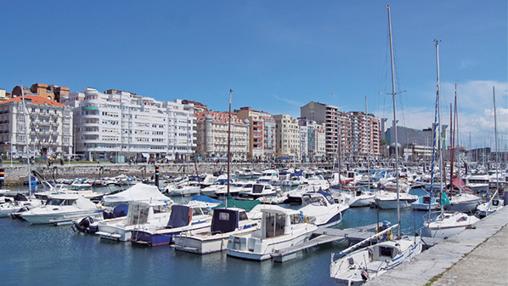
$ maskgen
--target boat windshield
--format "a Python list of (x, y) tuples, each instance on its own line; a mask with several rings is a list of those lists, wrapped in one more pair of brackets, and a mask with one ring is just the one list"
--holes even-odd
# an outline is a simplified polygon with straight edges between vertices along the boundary
[(303, 203), (310, 204), (311, 204), (315, 206), (326, 206), (326, 203), (324, 198), (320, 196), (304, 196), (305, 200), (305, 202)]
[(49, 199), (46, 204), (48, 205), (59, 206), (68, 205), (72, 205), (74, 202), (74, 200), (56, 199)]

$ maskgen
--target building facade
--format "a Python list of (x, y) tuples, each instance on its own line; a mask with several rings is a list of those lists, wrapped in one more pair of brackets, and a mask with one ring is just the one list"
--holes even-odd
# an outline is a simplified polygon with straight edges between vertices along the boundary
[(0, 143), (2, 146), (2, 152), (14, 158), (21, 157), (25, 158), (55, 156), (59, 156), (62, 158), (69, 158), (72, 154), (73, 132), (73, 114), (71, 108), (66, 107), (62, 104), (48, 98), (40, 96), (28, 95), (30, 96), (20, 96), (0, 101)]
[(284, 160), (301, 160), (301, 152), (300, 148), (301, 144), (300, 137), (300, 128), (297, 119), (292, 117), (288, 115), (274, 115), (276, 126), (276, 153), (277, 159)]
[(337, 154), (338, 139), (339, 127), (339, 109), (335, 106), (317, 102), (310, 102), (300, 108), (300, 116), (309, 120), (314, 121), (320, 124), (325, 124), (325, 141), (326, 154), (328, 158), (334, 158)]
[(380, 155), (381, 141), (380, 124), (380, 119), (375, 117), (374, 115), (363, 112), (347, 112), (350, 119), (351, 141), (348, 145), (350, 153), (352, 153), (354, 157), (377, 157)]
[(12, 91), (12, 97), (15, 97), (23, 95), (28, 96), (36, 96), (43, 97), (56, 102), (61, 102), (70, 95), (70, 90), (68, 87), (55, 85), (51, 85), (43, 83), (33, 83), (30, 88), (19, 86), (15, 86)]
[[(197, 119), (197, 153), (202, 159), (227, 161), (228, 131), (229, 116), (228, 112), (205, 111), (196, 113)], [(230, 148), (231, 154), (231, 159), (235, 161), (240, 161), (247, 160), (249, 151), (249, 125), (247, 120), (240, 119), (236, 114), (232, 113), (231, 116), (231, 134), (230, 132), (231, 144)]]
[(254, 110), (249, 107), (243, 107), (235, 111), (239, 119), (249, 122), (249, 151), (248, 158), (252, 160), (262, 160), (274, 158), (276, 149), (275, 136), (276, 138), (276, 130), (275, 121), (271, 114), (261, 111)]
[(66, 104), (74, 108), (76, 137), (75, 144), (75, 151), (89, 159), (123, 162), (130, 160), (189, 160), (196, 146), (196, 120), (192, 104), (185, 104), (178, 100), (171, 102), (161, 102), (149, 97), (138, 95), (134, 93), (116, 90), (109, 90), (102, 92), (88, 87), (84, 92), (72, 94)]
[[(305, 118), (299, 118), (300, 131), (301, 137), (301, 149), (306, 149), (301, 151), (302, 155), (302, 160), (311, 161), (320, 161), (326, 158), (326, 141), (325, 124), (320, 124), (314, 121), (308, 120)], [(304, 155), (307, 157), (303, 157)]]

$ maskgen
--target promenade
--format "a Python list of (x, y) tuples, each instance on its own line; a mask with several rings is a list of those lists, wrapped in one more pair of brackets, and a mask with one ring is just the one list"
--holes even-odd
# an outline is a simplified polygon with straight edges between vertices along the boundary
[(394, 286), (399, 285), (403, 286), (412, 285), (507, 285), (508, 277), (506, 270), (508, 263), (508, 206), (477, 223), (476, 228), (465, 231), (456, 236), (443, 241), (418, 256), (414, 260), (399, 267), (366, 284), (368, 285), (389, 285)]

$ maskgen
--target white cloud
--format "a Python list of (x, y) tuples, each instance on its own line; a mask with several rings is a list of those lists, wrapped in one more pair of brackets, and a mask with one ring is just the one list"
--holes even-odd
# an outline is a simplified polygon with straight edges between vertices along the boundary
[[(501, 150), (505, 149), (508, 144), (508, 82), (491, 81), (487, 80), (479, 81), (480, 80), (457, 83), (457, 91), (459, 111), (459, 140), (461, 144), (469, 147), (469, 134), (471, 134), (471, 147), (488, 146), (494, 147), (494, 121), (493, 110), (492, 87), (495, 86), (496, 90), (497, 120), (498, 138), (499, 146)], [(434, 107), (431, 103), (428, 107), (417, 106), (408, 106), (399, 112), (398, 118), (399, 124), (409, 127), (421, 129), (430, 127), (434, 119)], [(441, 120), (442, 124), (448, 124), (449, 120), (449, 104), (452, 100), (454, 92), (454, 83), (446, 82), (442, 83), (441, 102)], [(383, 113), (386, 117), (386, 112), (374, 112), (380, 117)], [(387, 124), (391, 126), (391, 113)], [(425, 94), (432, 94), (430, 90)]]

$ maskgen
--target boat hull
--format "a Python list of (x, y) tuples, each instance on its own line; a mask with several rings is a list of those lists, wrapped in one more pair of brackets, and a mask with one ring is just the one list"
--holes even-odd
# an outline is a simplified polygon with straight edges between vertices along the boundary
[(289, 247), (301, 244), (308, 240), (312, 234), (312, 232), (307, 232), (299, 235), (290, 239), (287, 239), (270, 242), (266, 242), (266, 245), (263, 245), (261, 251), (250, 251), (248, 246), (249, 242), (247, 241), (252, 238), (246, 237), (232, 237), (228, 242), (227, 256), (230, 256), (242, 259), (259, 261), (263, 261), (271, 258), (273, 256), (271, 254), (279, 250)]
[(398, 203), (397, 205), (397, 200), (382, 200), (376, 199), (375, 202), (379, 209), (396, 209), (398, 205), (401, 207), (399, 208), (407, 208), (411, 206), (411, 202), (410, 202), (406, 200), (399, 200), (399, 204)]
[(81, 219), (88, 216), (98, 219), (102, 217), (102, 213), (95, 210), (93, 211), (87, 211), (73, 212), (59, 213), (37, 214), (33, 214), (21, 213), (21, 218), (32, 224), (56, 224), (60, 223), (71, 222), (74, 220)]
[(467, 213), (473, 212), (477, 207), (479, 204), (479, 200), (469, 200), (471, 201), (466, 201), (457, 203), (453, 203), (453, 201), (450, 205), (446, 205), (445, 208), (447, 211), (451, 211)]

